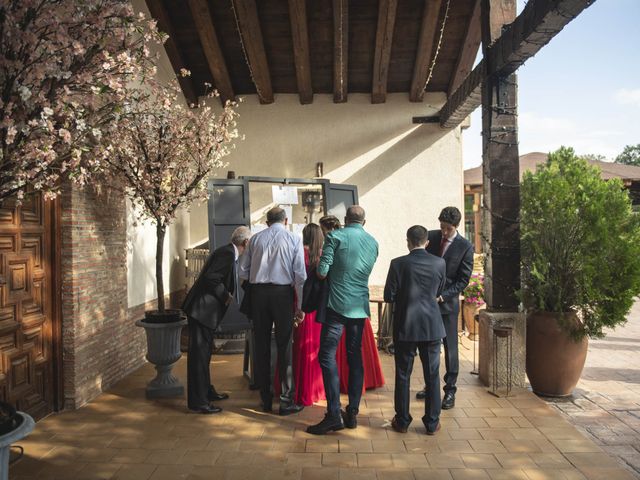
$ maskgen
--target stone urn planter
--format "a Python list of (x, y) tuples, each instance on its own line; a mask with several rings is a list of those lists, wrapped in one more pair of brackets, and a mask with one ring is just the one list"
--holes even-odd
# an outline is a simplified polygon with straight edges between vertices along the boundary
[[(157, 373), (156, 377), (147, 384), (146, 393), (146, 398), (160, 398), (182, 396), (184, 392), (184, 387), (172, 373), (173, 365), (181, 358), (180, 339), (182, 328), (187, 324), (187, 320), (180, 311), (169, 311), (162, 314), (155, 312), (147, 312), (144, 320), (137, 320), (136, 325), (145, 329), (147, 340), (147, 350), (146, 359), (155, 366)], [(158, 315), (165, 315), (159, 323)]]
[[(587, 355), (588, 343), (587, 336), (578, 342), (572, 339), (568, 333), (559, 326), (557, 318), (560, 314), (549, 312), (536, 312), (529, 315), (527, 319), (526, 350), (526, 372), (533, 390), (537, 395), (556, 397), (562, 397), (570, 395), (580, 379)], [(569, 322), (578, 320), (574, 313), (566, 313)]]
[(0, 435), (0, 480), (8, 480), (9, 460), (11, 445), (27, 436), (35, 428), (35, 423), (31, 416), (22, 412), (17, 412), (21, 420), (15, 429), (3, 435)]
[(467, 331), (469, 335), (469, 339), (474, 341), (478, 339), (479, 335), (479, 321), (475, 319), (481, 310), (486, 308), (485, 304), (479, 306), (468, 302), (463, 302), (463, 317), (465, 326)]

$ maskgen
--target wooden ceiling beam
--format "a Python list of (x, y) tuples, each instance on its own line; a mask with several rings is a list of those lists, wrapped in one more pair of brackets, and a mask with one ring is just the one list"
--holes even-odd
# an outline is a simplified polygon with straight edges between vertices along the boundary
[(215, 87), (218, 91), (220, 95), (220, 99), (223, 105), (228, 101), (235, 101), (235, 96), (230, 76), (226, 64), (217, 36), (208, 4), (207, 0), (189, 0), (189, 5), (195, 26), (214, 81)]
[(459, 124), (481, 104), (480, 90), (483, 80), (489, 75), (506, 76), (514, 72), (523, 64), (537, 53), (572, 20), (596, 0), (530, 0), (522, 12), (487, 49), (483, 59), (466, 78), (440, 111), (441, 127), (452, 128)]
[(273, 103), (274, 98), (269, 69), (259, 20), (255, 0), (232, 0), (232, 5), (234, 6), (237, 17), (239, 31), (246, 55), (253, 81), (256, 88), (260, 103), (265, 104)]
[(425, 0), (418, 46), (415, 60), (410, 93), (410, 102), (420, 102), (423, 100), (424, 92), (431, 64), (434, 47), (438, 33), (437, 28), (437, 24), (440, 14), (442, 4), (442, 0)]
[(334, 103), (342, 103), (347, 101), (348, 87), (348, 41), (349, 37), (348, 26), (348, 0), (333, 0), (334, 47), (334, 73), (333, 77), (334, 91)]
[(184, 96), (190, 106), (197, 106), (198, 98), (192, 79), (189, 76), (185, 77), (180, 74), (182, 68), (188, 69), (180, 53), (180, 51), (174, 39), (176, 38), (168, 15), (162, 3), (162, 0), (145, 0), (151, 15), (157, 22), (158, 30), (167, 34), (169, 38), (165, 41), (164, 46), (165, 50), (178, 80)]
[(372, 92), (371, 103), (384, 103), (386, 99), (388, 75), (394, 29), (398, 0), (379, 0), (379, 7), (375, 47), (372, 86)]
[(481, 38), (480, 7), (480, 0), (476, 0), (467, 27), (461, 51), (458, 57), (454, 71), (448, 89), (448, 96), (452, 95), (471, 71), (480, 46)]
[(306, 8), (306, 0), (288, 0), (293, 45), (297, 84), (301, 104), (309, 104), (313, 102), (313, 93), (311, 75), (308, 30)]

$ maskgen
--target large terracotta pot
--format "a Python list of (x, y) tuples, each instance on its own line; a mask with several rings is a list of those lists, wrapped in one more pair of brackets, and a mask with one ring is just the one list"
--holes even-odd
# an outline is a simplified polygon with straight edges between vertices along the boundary
[(469, 340), (476, 340), (479, 336), (479, 321), (476, 321), (476, 315), (478, 315), (481, 310), (486, 308), (486, 305), (477, 306), (477, 305), (465, 302), (463, 304), (463, 316), (466, 329), (469, 334)]
[[(575, 341), (564, 331), (560, 329), (557, 319), (559, 314), (548, 312), (536, 312), (529, 315), (527, 319), (526, 358), (526, 372), (533, 390), (538, 395), (557, 397), (562, 397), (570, 395), (580, 379), (586, 358), (588, 346), (588, 340), (586, 336), (580, 341)], [(579, 322), (574, 313), (565, 313), (569, 321)]]

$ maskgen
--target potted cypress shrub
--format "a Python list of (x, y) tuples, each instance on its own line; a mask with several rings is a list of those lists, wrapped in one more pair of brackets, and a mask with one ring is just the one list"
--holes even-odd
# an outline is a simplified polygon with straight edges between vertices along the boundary
[[(145, 79), (144, 83), (131, 93), (125, 103), (117, 125), (119, 142), (110, 148), (110, 154), (105, 161), (106, 171), (117, 186), (121, 186), (133, 205), (134, 211), (140, 220), (150, 220), (156, 227), (156, 266), (157, 310), (145, 312), (145, 318), (135, 323), (147, 332), (147, 359), (156, 366), (157, 376), (147, 386), (147, 397), (182, 396), (184, 388), (171, 373), (172, 366), (180, 357), (180, 332), (186, 321), (181, 311), (166, 309), (163, 278), (163, 252), (167, 228), (176, 217), (179, 209), (189, 207), (193, 201), (207, 199), (206, 181), (216, 169), (223, 166), (222, 158), (228, 154), (233, 139), (237, 137), (235, 103), (229, 102), (217, 112), (203, 100), (197, 105), (186, 106), (180, 99), (181, 94), (177, 80), (162, 84), (153, 79)], [(215, 90), (204, 98), (217, 97)], [(189, 71), (183, 70), (183, 75), (188, 75)]]
[(604, 329), (623, 324), (636, 296), (640, 293), (640, 217), (632, 212), (631, 202), (619, 179), (603, 180), (598, 169), (577, 156), (572, 148), (563, 147), (549, 155), (548, 162), (533, 172), (524, 173), (521, 190), (522, 299), (527, 315), (527, 344), (526, 369), (533, 391), (541, 395), (556, 396), (569, 396), (580, 378), (587, 354), (588, 338), (604, 337)]

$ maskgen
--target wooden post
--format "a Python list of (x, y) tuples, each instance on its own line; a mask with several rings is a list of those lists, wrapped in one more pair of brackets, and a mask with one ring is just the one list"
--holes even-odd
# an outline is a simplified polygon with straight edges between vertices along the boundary
[[(488, 310), (496, 312), (517, 312), (519, 302), (515, 293), (520, 287), (520, 273), (519, 218), (520, 205), (519, 194), (519, 158), (517, 140), (517, 79), (515, 74), (505, 75), (492, 75), (493, 67), (490, 63), (487, 67), (487, 80), (482, 83), (483, 187), (484, 198), (483, 213), (483, 244), (486, 255), (485, 268), (485, 295)], [(516, 19), (516, 0), (481, 0), (481, 22), (484, 60), (488, 60), (488, 46), (501, 35), (502, 27)]]

